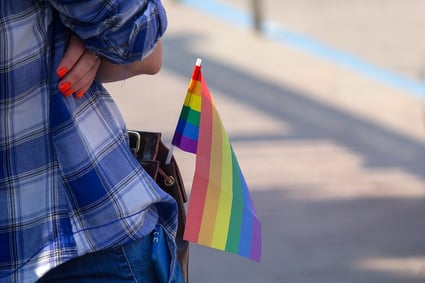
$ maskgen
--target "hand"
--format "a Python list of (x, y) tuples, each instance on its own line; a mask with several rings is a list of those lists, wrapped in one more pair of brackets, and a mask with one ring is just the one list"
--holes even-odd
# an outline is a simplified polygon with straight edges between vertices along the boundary
[(95, 78), (100, 65), (100, 60), (97, 54), (94, 53), (85, 49), (84, 43), (76, 36), (72, 34), (67, 49), (56, 71), (59, 78), (61, 79), (58, 84), (59, 91), (66, 97), (74, 94), (75, 97), (82, 98), (85, 92), (89, 89)]

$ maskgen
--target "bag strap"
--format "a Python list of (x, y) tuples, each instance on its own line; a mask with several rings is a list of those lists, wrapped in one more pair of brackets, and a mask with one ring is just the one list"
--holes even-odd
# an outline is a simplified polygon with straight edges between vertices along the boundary
[(136, 131), (132, 130), (128, 131), (130, 148), (135, 155), (136, 159), (149, 161), (152, 160), (157, 160), (157, 156), (161, 140), (161, 133), (157, 132), (150, 132)]
[[(185, 204), (188, 200), (180, 170), (174, 156), (172, 157), (171, 162), (174, 167), (173, 174), (167, 174), (165, 168), (169, 165), (165, 164), (169, 149), (161, 140), (162, 135), (158, 132), (153, 132), (128, 130), (130, 148), (136, 158), (142, 165), (155, 181), (157, 181), (157, 174), (161, 175), (165, 187), (172, 187), (178, 182), (182, 199)], [(151, 162), (158, 162), (159, 164), (153, 170)]]

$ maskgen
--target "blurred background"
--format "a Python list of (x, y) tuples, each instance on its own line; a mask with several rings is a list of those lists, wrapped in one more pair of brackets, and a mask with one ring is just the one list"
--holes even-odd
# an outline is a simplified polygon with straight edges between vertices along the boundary
[[(425, 283), (425, 83), (425, 39), (423, 35), (425, 2), (421, 0), (299, 0), (295, 1), (283, 0), (163, 0), (169, 15), (169, 27), (164, 40), (164, 62), (162, 71), (157, 76), (144, 76), (106, 85), (121, 108), (129, 128), (160, 131), (167, 142), (171, 140), (196, 59), (203, 58), (203, 73), (242, 168), (263, 226), (263, 260), (258, 263), (227, 253), (191, 244), (190, 282), (351, 283)], [(195, 160), (193, 155), (176, 150), (188, 192), (190, 192)]]

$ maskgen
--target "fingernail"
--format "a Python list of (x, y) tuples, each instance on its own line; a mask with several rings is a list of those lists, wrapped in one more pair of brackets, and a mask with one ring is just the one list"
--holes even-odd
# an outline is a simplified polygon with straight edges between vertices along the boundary
[(60, 86), (58, 87), (59, 91), (63, 93), (64, 95), (67, 90), (68, 92), (68, 90), (71, 86), (70, 82), (67, 81), (58, 85)]
[(74, 93), (74, 89), (70, 88), (66, 91), (65, 91), (64, 95), (67, 97)]
[(68, 70), (66, 67), (60, 67), (57, 71), (57, 76), (60, 78), (62, 78), (67, 74)]
[(83, 91), (79, 91), (76, 95), (77, 98), (80, 99), (83, 97), (84, 93)]

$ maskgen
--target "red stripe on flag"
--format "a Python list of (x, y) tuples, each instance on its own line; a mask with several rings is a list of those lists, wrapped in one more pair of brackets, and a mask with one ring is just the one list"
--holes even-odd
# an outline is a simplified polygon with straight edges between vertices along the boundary
[[(206, 104), (202, 103), (200, 128), (204, 129), (203, 134), (199, 134), (196, 163), (195, 175), (193, 180), (187, 215), (186, 227), (184, 235), (185, 240), (193, 242), (198, 242), (199, 236), (205, 204), (209, 180), (210, 168), (210, 155), (212, 143), (212, 105), (205, 109)], [(204, 83), (201, 73), (199, 72), (200, 68), (198, 67), (197, 79)], [(202, 92), (202, 97), (205, 95)], [(204, 92), (204, 87), (202, 89)]]

